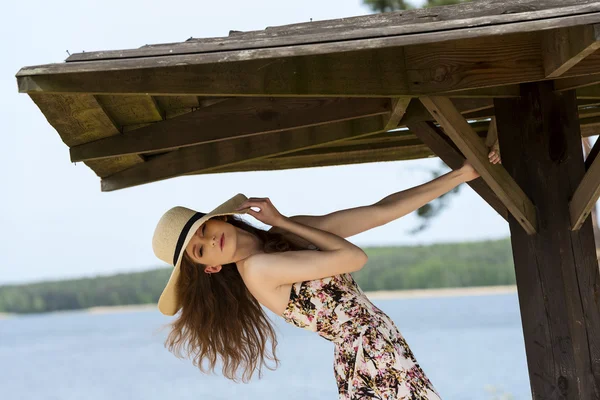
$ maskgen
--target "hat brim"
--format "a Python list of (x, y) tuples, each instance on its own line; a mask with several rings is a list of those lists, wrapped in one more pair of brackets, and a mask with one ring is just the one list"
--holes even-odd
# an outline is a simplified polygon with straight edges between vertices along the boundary
[(247, 213), (248, 209), (238, 210), (239, 206), (244, 203), (247, 199), (243, 194), (238, 194), (216, 208), (212, 211), (201, 218), (192, 225), (188, 232), (185, 239), (176, 264), (164, 289), (159, 299), (158, 304), (159, 311), (163, 314), (168, 316), (172, 316), (176, 314), (180, 308), (180, 303), (177, 296), (177, 285), (180, 273), (180, 266), (183, 258), (183, 254), (187, 246), (197, 230), (208, 220), (213, 217), (229, 215), (242, 214)]

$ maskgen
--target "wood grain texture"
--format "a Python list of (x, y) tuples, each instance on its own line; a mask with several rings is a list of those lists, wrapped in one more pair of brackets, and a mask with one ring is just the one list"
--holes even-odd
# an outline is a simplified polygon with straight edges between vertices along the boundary
[[(444, 133), (429, 122), (416, 122), (408, 126), (411, 132), (421, 139), (432, 151), (436, 155), (453, 170), (459, 169), (463, 165), (465, 158), (460, 151)], [(496, 195), (482, 179), (477, 179), (467, 183), (475, 192), (505, 219), (508, 219), (508, 210)]]
[(549, 78), (555, 78), (560, 76), (597, 50), (600, 46), (600, 25), (596, 24), (563, 28), (546, 32), (542, 37), (542, 48), (545, 75)]
[(299, 156), (294, 154), (282, 157), (275, 157), (248, 161), (235, 166), (229, 166), (205, 172), (204, 173), (214, 173), (256, 171), (281, 170), (303, 168), (309, 168), (341, 165), (408, 160), (425, 158), (435, 156), (426, 145), (404, 146), (386, 147), (378, 149), (365, 150), (357, 149), (350, 151), (333, 151), (316, 155), (303, 155)]
[(484, 143), (448, 98), (440, 97), (423, 97), (419, 99), (430, 112), (447, 134), (477, 171), (491, 189), (507, 208), (511, 214), (515, 216), (529, 234), (536, 233), (536, 213), (532, 202), (501, 165), (491, 164), (488, 159), (488, 150)]
[(326, 143), (375, 134), (384, 130), (384, 116), (374, 116), (335, 123), (270, 134), (268, 138), (261, 136), (253, 136), (227, 141), (182, 148), (151, 159), (144, 163), (112, 175), (102, 180), (102, 191), (109, 191), (202, 171), (206, 172), (256, 159), (274, 156), (318, 146)]
[[(71, 94), (43, 95), (31, 94), (30, 96), (34, 102), (40, 109), (50, 124), (56, 129), (64, 143), (68, 146), (75, 146), (93, 140), (120, 135), (119, 131), (111, 119), (92, 95)], [(125, 169), (142, 162), (142, 159), (134, 155), (124, 157), (114, 158), (107, 162), (92, 162), (85, 163), (100, 177), (107, 176), (117, 171)]]
[(536, 205), (538, 218), (538, 233), (530, 236), (513, 217), (509, 217), (512, 244), (528, 367), (533, 399), (600, 399), (600, 298), (600, 283), (591, 222), (589, 217), (579, 231), (571, 231), (568, 202), (584, 174), (581, 138), (578, 132), (576, 99), (574, 92), (555, 93), (551, 83), (523, 84), (521, 99), (497, 99), (495, 103), (499, 140), (505, 168)]
[[(594, 158), (575, 192), (569, 205), (569, 209), (572, 226), (572, 230), (579, 230), (590, 214), (597, 201), (600, 196), (600, 157), (591, 156)], [(590, 154), (597, 154), (597, 149)]]
[(238, 98), (163, 121), (145, 126), (128, 133), (84, 144), (71, 148), (71, 161), (77, 161), (104, 158), (130, 154), (165, 151), (183, 147), (288, 130), (368, 116), (390, 114), (388, 99), (268, 99)]
[(318, 21), (268, 28), (262, 31), (238, 32), (227, 37), (219, 38), (191, 39), (185, 42), (142, 46), (138, 49), (77, 53), (70, 56), (66, 62), (115, 59), (133, 57), (150, 57), (187, 54), (193, 53), (200, 54), (204, 53), (314, 44), (336, 41), (350, 41), (374, 39), (396, 36), (423, 35), (424, 33), (437, 34), (439, 40), (443, 40), (446, 31), (461, 30), (507, 25), (518, 27), (524, 22), (579, 15), (600, 10), (596, 3), (583, 0), (567, 1), (510, 0), (500, 2), (492, 0), (485, 0), (474, 3), (468, 2), (452, 6), (387, 13), (323, 21)]
[(388, 120), (385, 127), (385, 130), (391, 130), (397, 128), (400, 121), (406, 113), (409, 105), (411, 101), (411, 98), (394, 98), (390, 100), (391, 102), (391, 112)]

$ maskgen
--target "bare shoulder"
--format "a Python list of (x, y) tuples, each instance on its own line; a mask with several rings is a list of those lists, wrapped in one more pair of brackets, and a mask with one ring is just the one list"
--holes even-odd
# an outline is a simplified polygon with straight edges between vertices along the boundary
[(274, 255), (270, 254), (261, 253), (252, 256), (245, 260), (244, 264), (240, 272), (247, 288), (260, 304), (266, 307), (276, 314), (280, 316), (287, 306), (291, 285), (281, 285), (274, 279), (272, 273), (274, 262), (273, 264)]

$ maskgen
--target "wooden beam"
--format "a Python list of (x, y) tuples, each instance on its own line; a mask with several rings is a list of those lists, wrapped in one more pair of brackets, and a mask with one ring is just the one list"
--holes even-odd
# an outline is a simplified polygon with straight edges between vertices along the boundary
[(199, 173), (200, 174), (206, 174), (230, 172), (279, 170), (331, 166), (337, 166), (351, 164), (357, 164), (377, 162), (385, 162), (425, 158), (435, 156), (426, 145), (405, 146), (403, 145), (367, 150), (336, 151), (334, 148), (331, 152), (314, 155), (300, 155), (292, 154), (284, 156), (253, 160), (239, 164)]
[(600, 140), (597, 139), (592, 148), (591, 148), (585, 161), (585, 167), (586, 171), (588, 171), (600, 152)]
[(271, 133), (266, 136), (251, 136), (227, 141), (211, 143), (183, 148), (158, 156), (131, 168), (114, 174), (102, 180), (102, 191), (108, 191), (115, 190), (192, 173), (201, 172), (206, 172), (256, 159), (281, 155), (337, 141), (371, 135), (384, 131), (385, 123), (384, 117), (379, 115), (282, 132)]
[(384, 99), (335, 99), (268, 99), (238, 98), (164, 121), (148, 125), (123, 135), (119, 135), (83, 144), (70, 149), (72, 162), (168, 150), (194, 145), (213, 142), (273, 132), (277, 132), (356, 118), (389, 113), (389, 103)]
[[(554, 80), (554, 85), (555, 91), (563, 91), (575, 89), (584, 88), (594, 85), (600, 85), (600, 75), (592, 74), (590, 75), (578, 76), (567, 78), (562, 78)], [(578, 89), (577, 94), (579, 98), (580, 93)]]
[(502, 166), (491, 164), (488, 159), (488, 150), (483, 142), (474, 131), (448, 98), (442, 97), (422, 97), (421, 101), (468, 160), (511, 213), (530, 235), (536, 232), (536, 220), (535, 207), (521, 189), (514, 181)]
[(582, 87), (577, 89), (577, 97), (580, 99), (600, 99), (600, 85), (589, 85), (591, 86)]
[(385, 130), (391, 130), (397, 128), (400, 121), (406, 113), (411, 99), (410, 97), (408, 98), (397, 98), (391, 99), (391, 108), (392, 112), (391, 113), (388, 121), (386, 125)]
[(600, 279), (591, 219), (589, 217), (579, 231), (570, 231), (569, 200), (584, 174), (581, 138), (578, 131), (576, 100), (574, 92), (555, 93), (549, 81), (524, 85), (521, 99), (497, 99), (495, 103), (499, 139), (505, 167), (536, 205), (539, 231), (534, 235), (529, 235), (513, 217), (509, 217), (513, 254), (530, 384), (534, 399), (597, 399), (600, 391), (600, 301), (598, 294)]
[(598, 4), (581, 1), (565, 0), (561, 1), (537, 0), (498, 1), (484, 0), (475, 5), (467, 3), (442, 8), (409, 10), (398, 13), (375, 14), (341, 19), (318, 21), (273, 27), (258, 31), (230, 33), (229, 37), (191, 39), (181, 43), (147, 45), (137, 49), (75, 53), (68, 58), (66, 62), (165, 56), (187, 54), (201, 54), (239, 50), (254, 51), (268, 47), (284, 47), (330, 43), (347, 44), (342, 49), (347, 51), (357, 48), (381, 45), (385, 42), (396, 41), (392, 45), (422, 43), (432, 40), (438, 41), (462, 39), (474, 35), (494, 34), (498, 35), (516, 31), (549, 29), (564, 22), (573, 24), (569, 19), (576, 17), (590, 17), (588, 14), (600, 11)]
[[(471, 38), (452, 42), (428, 43), (389, 48), (369, 48), (342, 52), (337, 49), (324, 54), (290, 56), (290, 49), (267, 49), (273, 53), (269, 58), (252, 57), (253, 52), (240, 52), (239, 60), (227, 53), (208, 53), (199, 57), (195, 55), (70, 63), (24, 69), (18, 73), (19, 90), (26, 93), (37, 92), (55, 93), (74, 92), (115, 94), (140, 93), (155, 95), (252, 96), (311, 97), (329, 96), (350, 97), (411, 97), (430, 94), (447, 93), (451, 97), (461, 96), (463, 90), (479, 90), (547, 79), (540, 61), (540, 32), (530, 32), (522, 34)], [(593, 71), (600, 71), (600, 60), (594, 60), (586, 67)], [(483, 97), (483, 93), (471, 92), (471, 96)], [(600, 13), (594, 17), (600, 20)]]
[(590, 214), (597, 201), (600, 196), (600, 157), (597, 156), (600, 140), (597, 140), (590, 154), (591, 158), (591, 162), (583, 178), (574, 193), (569, 205), (569, 209), (571, 220), (572, 230), (579, 230)]
[[(463, 166), (465, 158), (451, 140), (430, 122), (418, 122), (409, 125), (410, 130), (430, 148), (433, 152), (437, 156), (452, 169), (455, 170)], [(466, 183), (485, 201), (505, 219), (508, 219), (508, 210), (486, 183), (481, 179), (477, 179)]]
[[(493, 109), (493, 99), (485, 98), (451, 98), (454, 104), (461, 114), (471, 113), (481, 111), (488, 109)], [(415, 122), (431, 121), (433, 118), (427, 109), (422, 104), (420, 101), (412, 101), (408, 106), (406, 113), (399, 122), (399, 126), (402, 127)]]
[(558, 29), (547, 32), (543, 35), (542, 42), (542, 50), (544, 66), (544, 70), (547, 78), (555, 78), (560, 76), (573, 67), (583, 59), (590, 55), (600, 47), (600, 24), (592, 24)]
[(485, 146), (489, 149), (496, 143), (498, 139), (497, 132), (497, 127), (495, 117), (492, 117), (489, 126), (485, 141)]

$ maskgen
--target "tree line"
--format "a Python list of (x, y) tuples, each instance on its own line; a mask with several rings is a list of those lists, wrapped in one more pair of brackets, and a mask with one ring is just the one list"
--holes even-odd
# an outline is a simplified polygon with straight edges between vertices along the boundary
[[(506, 239), (500, 241), (404, 247), (374, 247), (365, 249), (370, 259), (366, 266), (353, 276), (364, 291), (504, 285), (515, 284), (515, 279), (510, 242)], [(99, 306), (111, 306), (156, 303), (170, 275), (170, 268), (159, 268), (148, 271), (70, 280), (33, 283), (29, 284), (0, 286), (0, 312), (9, 313), (35, 313), (82, 309)]]

